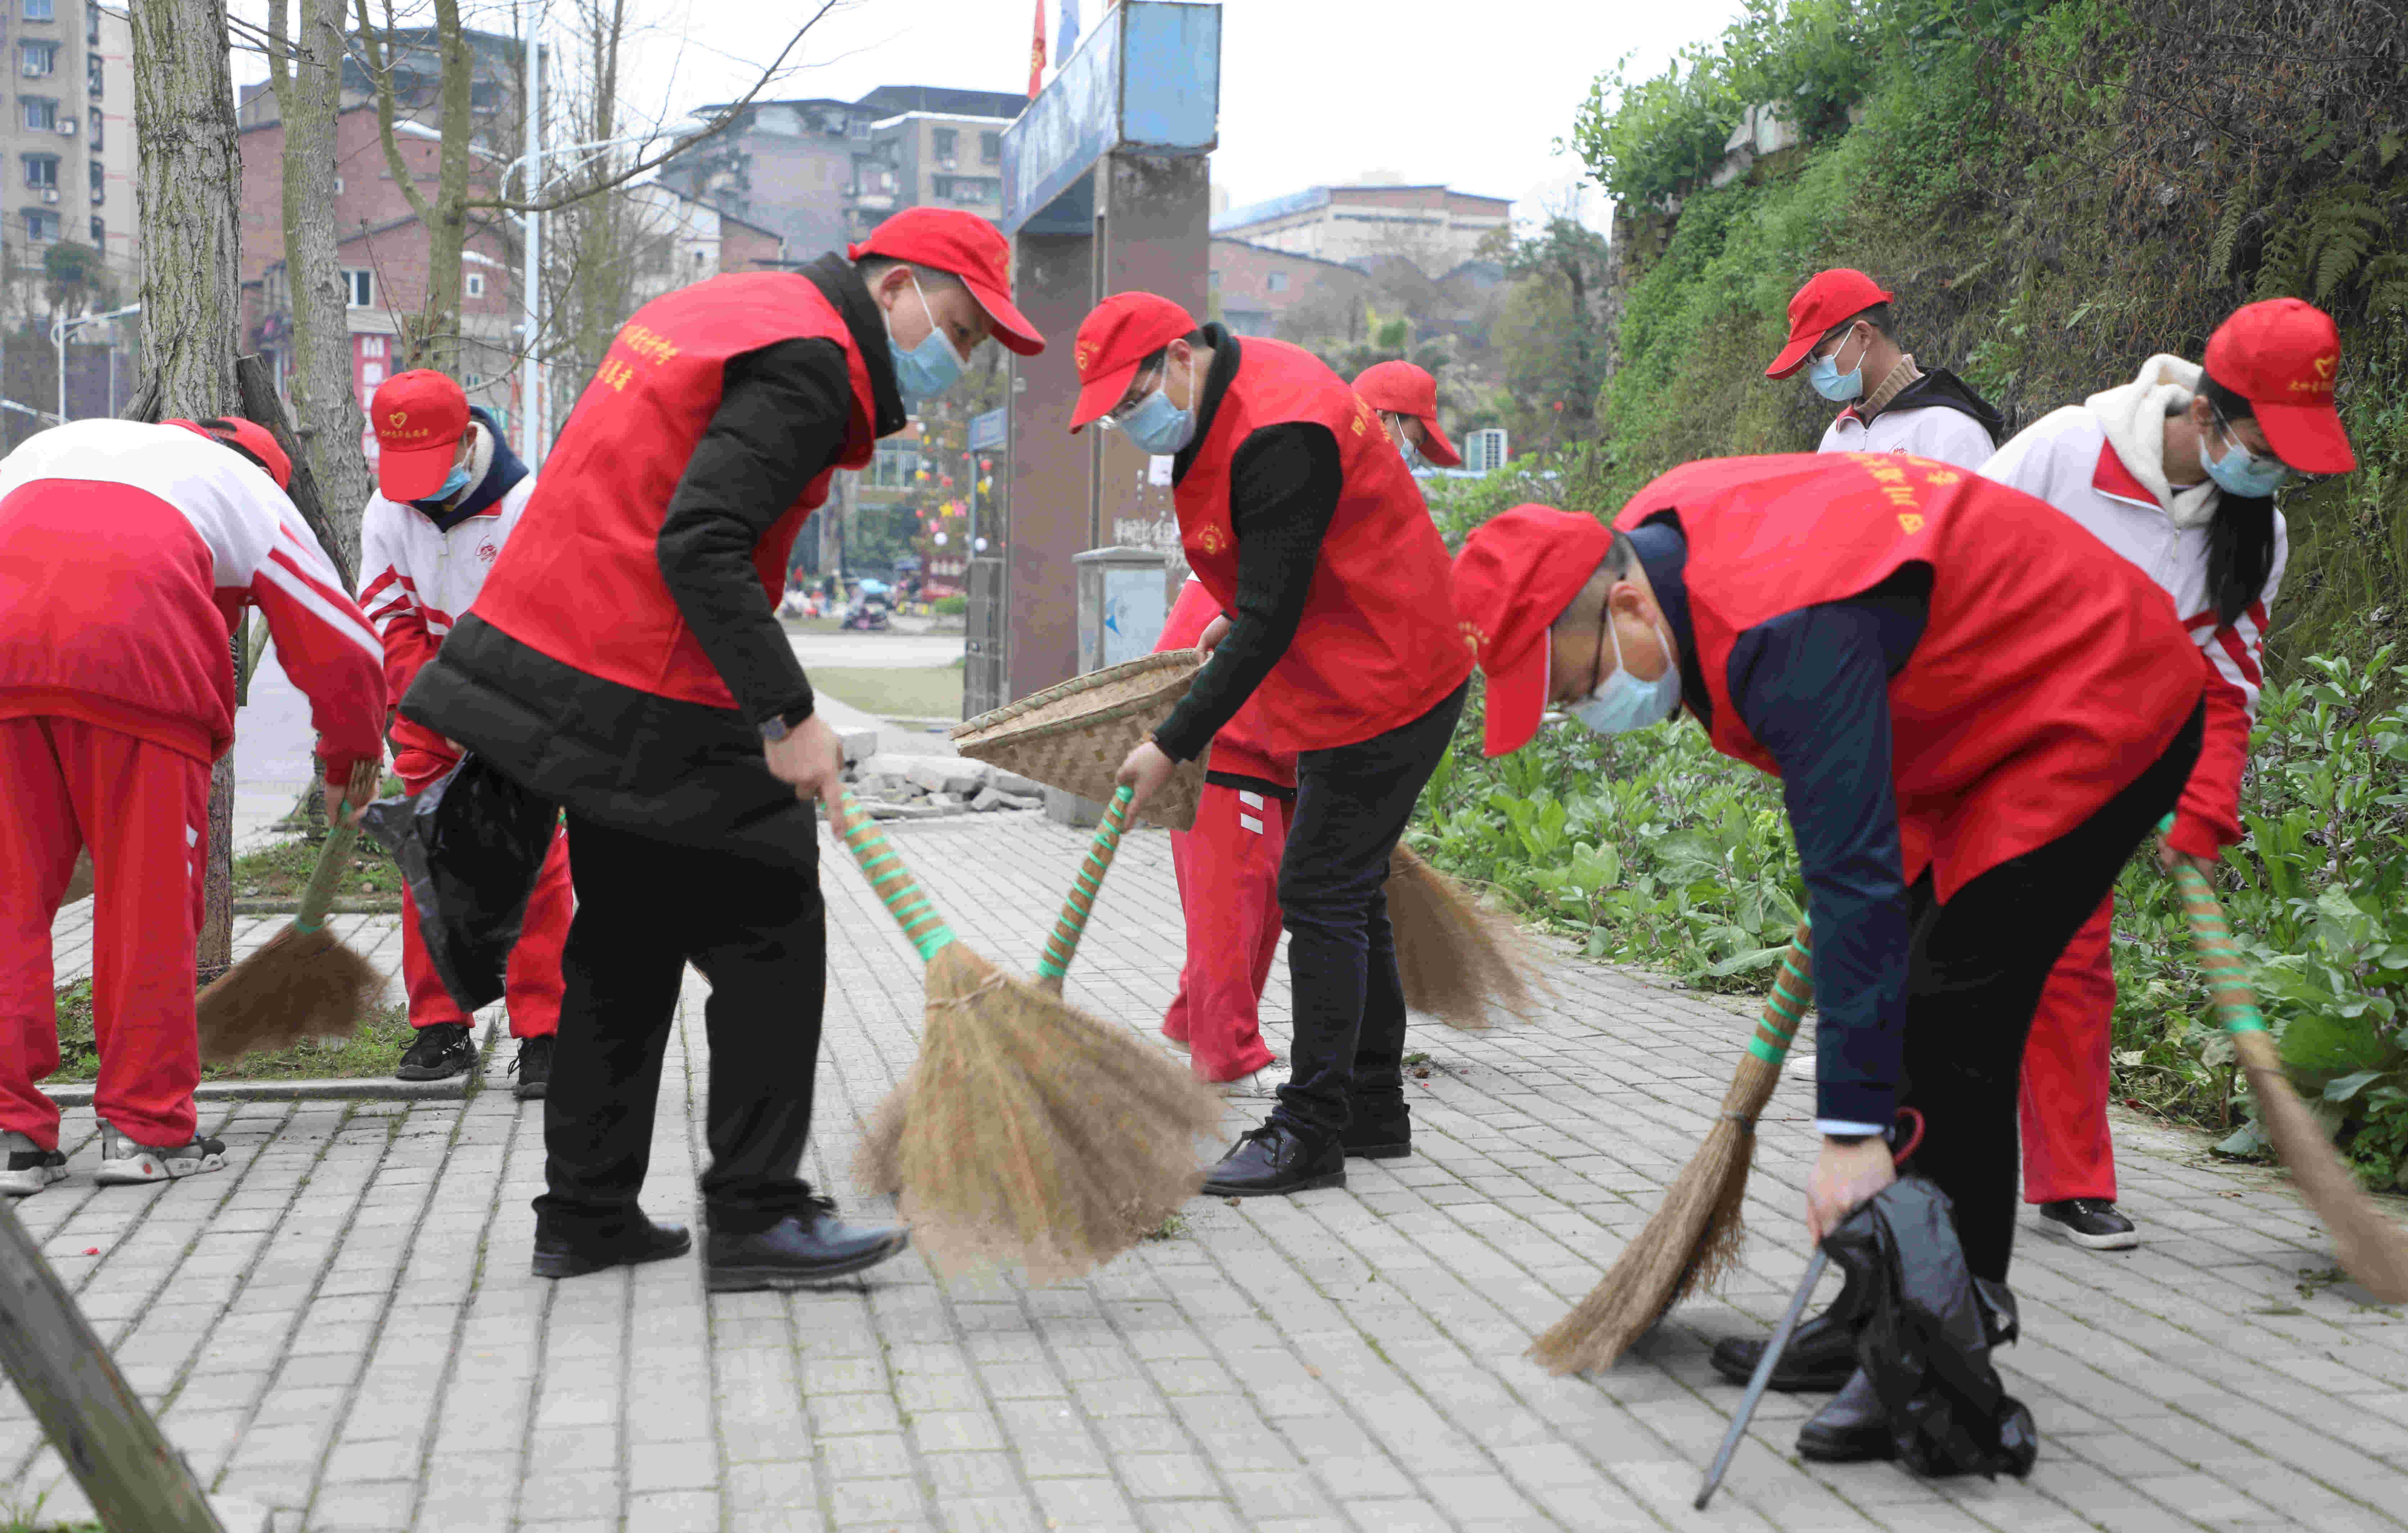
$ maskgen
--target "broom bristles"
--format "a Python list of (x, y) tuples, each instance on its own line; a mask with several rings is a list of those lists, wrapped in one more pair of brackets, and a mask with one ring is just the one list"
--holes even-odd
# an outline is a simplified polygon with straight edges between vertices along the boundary
[(1752, 1164), (1755, 1124), (1781, 1077), (1781, 1067), (1745, 1054), (1725, 1096), (1720, 1115), (1698, 1150), (1668, 1192), (1661, 1206), (1600, 1282), (1566, 1317), (1534, 1341), (1528, 1354), (1557, 1375), (1610, 1366), (1682, 1298), (1717, 1283), (1736, 1263), (1745, 1235), (1742, 1209)]
[[(1134, 1244), (1196, 1192), (1202, 1177), (1196, 1143), (1218, 1126), (1220, 1099), (1180, 1066), (1125, 1029), (1108, 1025), (990, 964), (956, 940), (929, 962), (927, 1019), (918, 1063), (906, 1085), (876, 1110), (856, 1168), (866, 1183), (900, 1189), (900, 1206), (931, 1266), (946, 1274), (990, 1263), (1018, 1264), (1036, 1283), (1077, 1276)], [(892, 1153), (879, 1141), (892, 1125)]]
[(2233, 1034), (2264, 1125), (2280, 1160), (2333, 1239), (2337, 1264), (2380, 1303), (2408, 1303), (2408, 1232), (2381, 1213), (2335, 1151), (2326, 1131), (2306, 1108), (2290, 1084), (2272, 1039), (2263, 1030)]
[(324, 928), (305, 932), (289, 924), (205, 989), (197, 999), (199, 1051), (203, 1063), (225, 1063), (251, 1053), (282, 1049), (309, 1038), (338, 1039), (352, 1036), (362, 1016), (381, 996), (385, 979), (374, 967)]
[(898, 1196), (902, 1188), (899, 1158), (901, 1139), (915, 1075), (910, 1073), (875, 1106), (867, 1122), (853, 1164), (853, 1178), (857, 1184), (873, 1192), (890, 1197)]
[(1399, 976), (1407, 1006), (1459, 1029), (1479, 1030), (1493, 1025), (1492, 1011), (1526, 1018), (1535, 1007), (1526, 975), (1533, 963), (1527, 947), (1509, 917), (1481, 906), (1459, 883), (1435, 869), (1401, 842), (1394, 850), (1385, 891)]

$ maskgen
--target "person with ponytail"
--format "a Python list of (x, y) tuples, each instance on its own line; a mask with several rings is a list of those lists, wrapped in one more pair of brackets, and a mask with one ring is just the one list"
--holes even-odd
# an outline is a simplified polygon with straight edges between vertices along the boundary
[[(2208, 673), (2206, 739), (2159, 858), (2212, 865), (2222, 848), (2243, 838), (2238, 795), (2263, 670), (2263, 641), (2288, 553), (2286, 526), (2272, 497), (2293, 476), (2346, 473), (2356, 463), (2334, 403), (2339, 332), (2329, 316), (2299, 299), (2276, 299), (2240, 308), (2211, 336), (2202, 366), (2168, 354), (2150, 358), (2134, 381), (2052, 413), (2010, 441), (1980, 472), (2051, 502), (2092, 536), (2152, 575), (2199, 643)], [(2114, 983), (2108, 948), (2112, 902), (2104, 902), (2053, 971), (2027, 1051), (2021, 1097), (2026, 1201), (2040, 1205), (2042, 1225), (2087, 1249), (2125, 1249), (2139, 1241), (2133, 1223), (2118, 1210), (2106, 1106)]]

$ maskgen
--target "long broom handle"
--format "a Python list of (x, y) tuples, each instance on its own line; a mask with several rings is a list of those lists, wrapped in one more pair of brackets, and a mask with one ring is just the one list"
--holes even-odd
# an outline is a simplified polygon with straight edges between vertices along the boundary
[(1065, 902), (1037, 966), (1039, 982), (1058, 994), (1068, 966), (1075, 955), (1102, 881), (1116, 854), (1119, 840), (1125, 831), (1133, 800), (1133, 788), (1124, 785), (1117, 788), (1092, 841), (1073, 886)]
[(364, 760), (355, 763), (350, 781), (350, 791), (332, 824), (298, 903), (291, 929), (305, 935), (322, 928), (337, 895), (337, 890), (360, 830), (349, 801), (380, 773), (382, 762)]
[[(2175, 861), (2173, 874), (2219, 1020), (2240, 1046), (2245, 1034), (2258, 1034), (2269, 1046), (2267, 1065), (2275, 1063), (2265, 1022), (2230, 926), (2204, 874), (2186, 857)], [(2158, 827), (2161, 833), (2172, 830), (2175, 818), (2169, 814)]]
[(933, 960), (937, 953), (958, 938), (881, 831), (863, 809), (850, 789), (841, 792), (838, 806), (831, 816), (831, 826), (850, 849), (871, 887), (924, 960)]
[(1813, 996), (1810, 926), (1807, 920), (1801, 919), (1787, 948), (1781, 954), (1779, 975), (1764, 1004), (1754, 1036), (1748, 1040), (1747, 1051), (1763, 1063), (1777, 1068), (1784, 1064)]

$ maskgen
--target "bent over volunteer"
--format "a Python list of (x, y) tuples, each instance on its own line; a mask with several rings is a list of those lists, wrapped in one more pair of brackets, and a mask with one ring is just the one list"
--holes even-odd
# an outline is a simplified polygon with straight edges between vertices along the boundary
[(1446, 610), (1447, 555), (1409, 473), (1369, 405), (1328, 367), (1297, 346), (1197, 324), (1179, 306), (1152, 294), (1109, 297), (1080, 326), (1075, 355), (1082, 384), (1070, 428), (1104, 422), (1148, 452), (1173, 455), (1174, 506), (1188, 563), (1223, 611), (1202, 638), (1213, 653), (1168, 720), (1129, 754), (1119, 774), (1143, 802), (1254, 697), (1273, 738), (1297, 752), (1297, 794), (1281, 866), (1280, 904), (1289, 936), (1296, 1026), (1290, 1075), (1271, 1113), (1208, 1173), (1203, 1191), (1225, 1196), (1275, 1195), (1344, 1183), (1346, 1153), (1400, 1154), (1410, 1130), (1400, 1075), (1406, 1016), (1383, 895), (1391, 853), (1450, 738), (1464, 700), (1471, 661)]
[[(1916, 1167), (1948, 1195), (1971, 1273), (2003, 1282), (2012, 1248), (2016, 1199), (2016, 1081), (2028, 1026), (2051, 965), (2147, 832), (2174, 802), (2200, 752), (2201, 684), (2196, 652), (2168, 600), (2144, 575), (2041, 501), (1934, 460), (1850, 453), (1714, 460), (1676, 468), (1633, 496), (1610, 531), (1587, 515), (1521, 507), (1472, 532), (1455, 564), (1455, 605), (1488, 677), (1487, 752), (1500, 755), (1528, 741), (1551, 700), (1605, 736), (1661, 723), (1685, 707), (1721, 752), (1780, 777), (1810, 895), (1818, 1007), (1817, 1125), (1825, 1140), (1808, 1187), (1808, 1223), (1815, 1239), (1894, 1178), (1883, 1133), (1900, 1106), (1919, 1109), (1928, 1127)], [(1831, 1462), (1885, 1454), (1890, 1441), (1879, 1401), (1860, 1370), (1800, 1436), (1800, 1454)]]
[(710, 981), (706, 1280), (713, 1290), (784, 1287), (864, 1269), (903, 1247), (900, 1229), (849, 1225), (796, 1175), (808, 1131), (824, 990), (825, 949), (812, 798), (838, 793), (842, 753), (774, 612), (794, 540), (839, 466), (860, 468), (906, 420), (904, 396), (942, 394), (984, 338), (1032, 355), (1043, 341), (1010, 302), (1006, 240), (985, 221), (952, 209), (912, 209), (798, 272), (722, 275), (646, 304), (616, 337), (552, 451), (523, 519), (477, 599), (401, 704), (404, 716), (451, 738), (567, 813), (576, 910), (565, 953), (566, 996), (545, 1118), (548, 1191), (538, 1200), (537, 1274), (555, 1278), (683, 1253), (686, 1232), (652, 1224), (639, 1210), (664, 1052), (688, 961)]

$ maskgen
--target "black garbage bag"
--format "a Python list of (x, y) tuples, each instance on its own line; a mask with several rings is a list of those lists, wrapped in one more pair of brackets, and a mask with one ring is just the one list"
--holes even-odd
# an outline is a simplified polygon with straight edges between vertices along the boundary
[(2037, 1456), (2037, 1432), (2028, 1408), (2006, 1394), (1991, 1361), (1991, 1351), (2017, 1336), (2016, 1302), (2004, 1284), (1974, 1278), (1968, 1269), (1946, 1196), (1926, 1179), (1906, 1176), (1861, 1206), (1825, 1239), (1824, 1248), (1868, 1294), (1867, 1319), (1857, 1340), (1857, 1357), (1885, 1408), (1900, 1461), (1919, 1474), (1937, 1477), (1966, 1473), (2027, 1475)]
[(470, 751), (451, 771), (415, 795), (376, 800), (361, 812), (363, 826), (391, 852), (408, 882), (430, 961), (445, 989), (470, 1014), (504, 996), (507, 964), (556, 825), (557, 809)]

